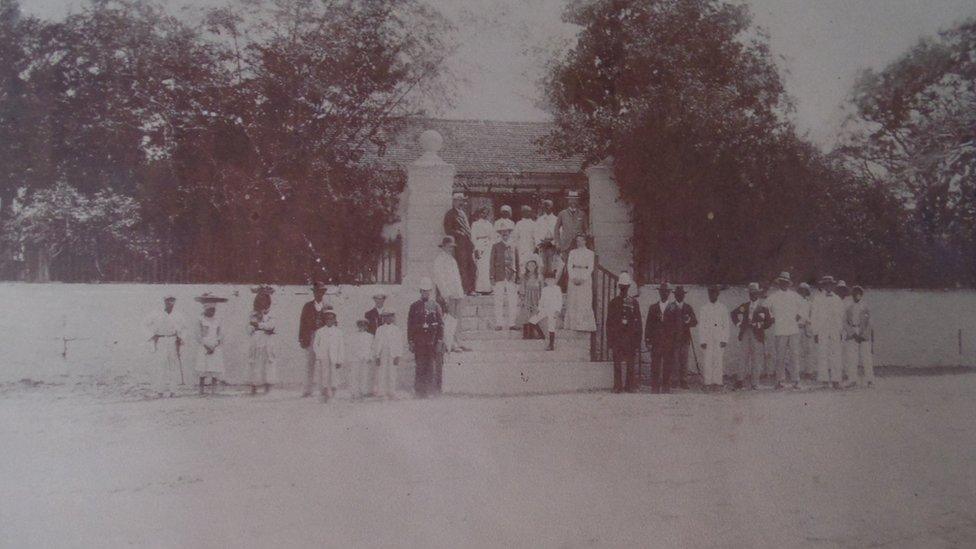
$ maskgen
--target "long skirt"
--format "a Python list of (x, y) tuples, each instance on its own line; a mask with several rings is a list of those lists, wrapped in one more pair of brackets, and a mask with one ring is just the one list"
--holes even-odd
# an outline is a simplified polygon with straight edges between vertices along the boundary
[(195, 369), (199, 377), (205, 377), (210, 376), (212, 377), (224, 375), (225, 370), (224, 360), (221, 346), (217, 346), (215, 350), (211, 353), (207, 353), (206, 348), (201, 344), (197, 354)]
[(592, 280), (586, 277), (581, 284), (577, 285), (570, 281), (567, 288), (566, 303), (566, 312), (564, 320), (564, 328), (568, 330), (591, 332), (596, 330), (595, 318), (592, 305), (593, 301)]
[(491, 293), (492, 289), (492, 285), (490, 279), (490, 248), (476, 260), (476, 268), (477, 272), (475, 290), (480, 293)]
[(273, 343), (269, 336), (257, 334), (251, 336), (250, 341), (248, 357), (248, 367), (247, 384), (252, 385), (276, 384), (278, 380), (278, 376), (274, 351), (273, 350)]
[(176, 345), (176, 337), (163, 337), (158, 340), (153, 350), (154, 356), (152, 375), (153, 389), (159, 392), (174, 392), (177, 386), (184, 383), (181, 360)]

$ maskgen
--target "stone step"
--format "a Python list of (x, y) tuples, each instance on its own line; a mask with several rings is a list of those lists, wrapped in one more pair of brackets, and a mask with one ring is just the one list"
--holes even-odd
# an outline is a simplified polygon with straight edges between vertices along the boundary
[[(461, 341), (484, 340), (522, 340), (522, 333), (520, 329), (518, 330), (470, 330), (462, 331), (459, 333)], [(581, 332), (570, 330), (556, 330), (556, 339), (557, 347), (560, 341), (577, 340), (582, 340), (588, 343), (592, 334), (588, 332)]]
[[(543, 340), (505, 339), (506, 340), (490, 339), (469, 339), (462, 337), (465, 346), (475, 351), (491, 351), (495, 352), (504, 351), (528, 351), (544, 349), (548, 342)], [(590, 342), (589, 338), (580, 339), (576, 338), (559, 340), (557, 334), (556, 348), (569, 347), (584, 349), (589, 352), (590, 346)]]
[(590, 359), (590, 351), (588, 347), (582, 347), (578, 345), (568, 345), (558, 346), (552, 351), (547, 351), (541, 345), (534, 350), (512, 350), (505, 344), (502, 349), (452, 353), (445, 357), (445, 361), (461, 365), (465, 364), (478, 365), (486, 363), (498, 363), (517, 364), (541, 362), (567, 362), (586, 361)]
[(455, 363), (445, 363), (443, 371), (443, 391), (450, 394), (503, 396), (508, 395), (561, 393), (596, 390), (610, 390), (613, 385), (613, 372), (611, 363), (581, 362), (541, 362), (518, 364), (496, 362), (473, 365), (459, 365)]

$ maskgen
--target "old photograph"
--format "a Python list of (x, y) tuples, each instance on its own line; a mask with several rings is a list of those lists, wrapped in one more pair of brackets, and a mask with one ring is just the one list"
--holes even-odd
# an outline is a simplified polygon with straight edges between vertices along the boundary
[(976, 0), (0, 0), (0, 395), (0, 547), (7, 548), (790, 548), (976, 548)]

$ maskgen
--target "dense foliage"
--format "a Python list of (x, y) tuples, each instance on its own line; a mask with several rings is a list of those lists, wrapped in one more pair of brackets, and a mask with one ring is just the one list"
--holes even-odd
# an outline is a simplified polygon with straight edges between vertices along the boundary
[(207, 11), (198, 25), (191, 25), (142, 0), (98, 0), (62, 21), (46, 22), (20, 15), (16, 0), (0, 0), (0, 165), (0, 196), (9, 224), (23, 219), (12, 212), (41, 198), (36, 191), (66, 185), (89, 198), (104, 190), (134, 199), (140, 205), (137, 230), (160, 244), (155, 253), (189, 264), (198, 279), (303, 282), (311, 278), (348, 279), (371, 262), (382, 245), (381, 226), (393, 220), (404, 177), (372, 166), (368, 151), (381, 147), (403, 117), (416, 114), (442, 89), (444, 58), (452, 52), (448, 22), (417, 0), (260, 0)]
[(611, 158), (622, 193), (635, 207), (635, 247), (651, 278), (731, 282), (767, 279), (781, 270), (790, 270), (806, 279), (824, 272), (870, 284), (929, 284), (937, 280), (922, 263), (902, 205), (890, 187), (877, 185), (798, 137), (790, 119), (792, 107), (762, 32), (753, 27), (747, 7), (718, 0), (598, 0), (573, 3), (564, 17), (582, 28), (576, 46), (551, 64), (544, 86), (557, 127), (544, 145), (564, 155), (582, 154), (589, 163)]

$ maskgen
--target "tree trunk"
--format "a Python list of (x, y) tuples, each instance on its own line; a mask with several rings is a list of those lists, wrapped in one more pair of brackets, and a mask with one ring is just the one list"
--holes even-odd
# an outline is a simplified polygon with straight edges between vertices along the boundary
[(34, 253), (34, 266), (31, 279), (32, 282), (46, 283), (51, 281), (50, 276), (51, 255), (48, 249), (40, 248)]

